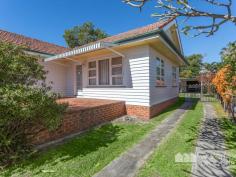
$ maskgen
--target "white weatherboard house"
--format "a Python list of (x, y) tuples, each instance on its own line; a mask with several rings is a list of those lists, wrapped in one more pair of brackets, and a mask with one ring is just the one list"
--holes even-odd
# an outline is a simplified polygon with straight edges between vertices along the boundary
[(69, 50), (64, 48), (65, 51), (59, 52), (49, 56), (45, 56), (44, 64), (49, 72), (48, 77), (48, 81), (53, 81), (53, 90), (59, 93), (65, 97), (92, 98), (101, 99), (120, 100), (125, 101), (127, 114), (147, 119), (157, 114), (166, 107), (175, 101), (178, 96), (179, 88), (179, 66), (184, 65), (185, 61), (177, 26), (175, 20), (161, 22), (157, 22), (153, 24), (116, 35), (76, 48)]

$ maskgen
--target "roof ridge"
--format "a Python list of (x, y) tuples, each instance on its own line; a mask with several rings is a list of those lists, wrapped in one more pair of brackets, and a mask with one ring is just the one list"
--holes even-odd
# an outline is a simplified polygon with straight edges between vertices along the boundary
[[(143, 28), (147, 28), (153, 25), (158, 24), (163, 22), (164, 23), (165, 23), (170, 20), (165, 20), (167, 21), (158, 21), (150, 24), (144, 25), (143, 25), (139, 27), (134, 28), (127, 31), (122, 32), (108, 37), (101, 39), (101, 40), (116, 36), (131, 32), (142, 29)], [(162, 27), (159, 27), (156, 29), (160, 28)]]

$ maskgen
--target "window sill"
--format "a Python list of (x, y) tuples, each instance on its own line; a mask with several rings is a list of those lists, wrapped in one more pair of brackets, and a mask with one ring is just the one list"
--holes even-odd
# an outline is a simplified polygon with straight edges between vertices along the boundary
[(163, 86), (159, 85), (161, 86), (156, 85), (155, 87), (162, 87), (160, 88), (164, 87), (162, 88), (168, 87), (165, 85), (161, 85)]
[(106, 86), (88, 86), (85, 88), (124, 88), (127, 86), (122, 85), (118, 86), (117, 84), (117, 86), (113, 85), (110, 85)]

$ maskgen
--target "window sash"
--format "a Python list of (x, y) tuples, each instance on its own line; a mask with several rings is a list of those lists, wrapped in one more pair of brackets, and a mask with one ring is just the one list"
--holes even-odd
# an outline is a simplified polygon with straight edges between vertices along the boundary
[[(88, 62), (88, 85), (91, 86), (123, 86), (123, 58), (121, 57), (114, 57), (112, 58), (102, 59)], [(102, 66), (101, 67), (103, 61), (104, 63), (106, 59), (107, 63)], [(96, 73), (96, 75), (93, 73), (94, 72)], [(94, 82), (94, 80), (95, 79), (97, 80)], [(92, 63), (95, 62), (96, 64)], [(93, 84), (90, 84), (92, 83), (93, 81)], [(93, 74), (91, 75), (92, 72)], [(96, 84), (94, 84), (95, 83), (96, 82)]]
[(177, 86), (177, 68), (173, 66), (172, 69), (172, 84), (173, 86)]
[[(96, 78), (97, 74), (97, 63), (94, 61), (92, 61), (88, 63), (88, 85), (97, 85), (97, 76)], [(90, 73), (93, 72), (94, 72), (94, 75), (91, 76)]]
[(160, 59), (161, 58), (156, 58), (157, 62), (156, 71), (156, 82), (157, 86), (164, 86), (165, 84), (165, 67), (164, 60)]
[(110, 85), (110, 63), (109, 59), (105, 59), (103, 60), (99, 60), (98, 63), (98, 75), (99, 85)]

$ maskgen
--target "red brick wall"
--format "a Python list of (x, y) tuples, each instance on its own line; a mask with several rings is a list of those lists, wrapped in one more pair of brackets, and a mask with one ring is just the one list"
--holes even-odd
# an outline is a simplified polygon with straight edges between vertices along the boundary
[(170, 106), (171, 105), (176, 102), (177, 98), (173, 98), (173, 99), (168, 100), (164, 102), (154, 105), (150, 107), (146, 106), (142, 106), (130, 105), (126, 105), (126, 109), (127, 115), (128, 115), (140, 118), (144, 120), (150, 120), (148, 119), (152, 118), (157, 115), (166, 108)]
[(126, 105), (126, 111), (127, 115), (133, 116), (144, 120), (148, 120), (150, 117), (150, 107), (146, 106), (130, 105)]
[(176, 102), (178, 98), (177, 97), (172, 99), (171, 99), (161, 103), (151, 106), (150, 111), (150, 116), (151, 118), (157, 115), (162, 111), (168, 107)]
[(125, 102), (118, 102), (100, 106), (89, 108), (77, 110), (69, 110), (64, 116), (61, 126), (57, 130), (50, 132), (46, 129), (45, 129), (36, 135), (33, 141), (34, 144), (42, 144), (54, 140), (58, 139), (70, 134), (80, 132), (86, 130), (95, 126), (115, 119), (126, 114), (132, 116), (145, 120), (148, 120), (158, 114), (163, 110), (175, 102), (178, 99), (176, 98), (163, 102), (150, 107), (146, 106), (126, 105), (125, 106)]
[(65, 113), (62, 124), (61, 125), (57, 130), (50, 132), (46, 129), (42, 131), (36, 135), (34, 140), (33, 141), (34, 144), (41, 144), (54, 140), (58, 139), (70, 134), (79, 132), (90, 128), (105, 122), (110, 121), (126, 114), (125, 106), (125, 102), (116, 102), (118, 103), (114, 103), (100, 106), (81, 110), (71, 110), (66, 113)]

